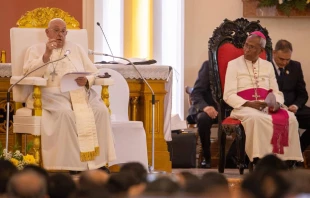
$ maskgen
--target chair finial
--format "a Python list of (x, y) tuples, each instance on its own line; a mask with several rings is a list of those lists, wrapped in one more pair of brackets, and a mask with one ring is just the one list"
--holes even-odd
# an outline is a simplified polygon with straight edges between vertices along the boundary
[(54, 18), (59, 18), (63, 19), (66, 23), (68, 29), (80, 29), (80, 25), (78, 21), (72, 16), (69, 13), (62, 10), (58, 8), (52, 8), (47, 7), (43, 8), (37, 8), (31, 11), (26, 12), (16, 23), (18, 27), (27, 28), (47, 28), (49, 21)]

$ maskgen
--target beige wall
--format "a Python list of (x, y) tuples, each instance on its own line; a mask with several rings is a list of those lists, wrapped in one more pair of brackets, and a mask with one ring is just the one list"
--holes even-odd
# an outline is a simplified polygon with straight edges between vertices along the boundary
[[(184, 65), (184, 84), (192, 86), (196, 79), (200, 66), (204, 60), (208, 59), (208, 41), (214, 29), (221, 24), (222, 21), (226, 18), (232, 20), (242, 17), (243, 10), (243, 5), (241, 0), (223, 0), (219, 1), (209, 0), (185, 0), (185, 18)], [(305, 77), (308, 91), (310, 94), (310, 53), (307, 47), (310, 43), (310, 18), (250, 18), (247, 20), (260, 20), (261, 25), (267, 28), (274, 44), (279, 39), (286, 39), (292, 42), (294, 50), (293, 56), (292, 58), (301, 62)], [(186, 116), (188, 107), (187, 100), (185, 100), (184, 105), (185, 114)]]

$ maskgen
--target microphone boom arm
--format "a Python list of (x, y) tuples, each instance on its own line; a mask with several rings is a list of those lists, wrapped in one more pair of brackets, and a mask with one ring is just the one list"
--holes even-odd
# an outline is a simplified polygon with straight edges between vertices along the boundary
[(155, 150), (155, 119), (154, 121), (155, 115), (155, 94), (153, 90), (149, 84), (137, 68), (129, 59), (122, 57), (120, 57), (108, 54), (101, 54), (104, 56), (109, 56), (115, 58), (122, 59), (127, 61), (132, 65), (139, 75), (143, 81), (147, 86), (151, 92), (152, 94), (152, 164), (149, 168), (149, 171), (152, 172), (154, 171), (155, 161), (155, 154), (154, 156)]

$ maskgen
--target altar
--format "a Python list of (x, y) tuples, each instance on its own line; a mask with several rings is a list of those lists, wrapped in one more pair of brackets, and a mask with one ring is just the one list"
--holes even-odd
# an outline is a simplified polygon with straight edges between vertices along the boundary
[[(172, 98), (172, 67), (161, 65), (135, 65), (141, 74), (147, 81), (149, 83), (155, 94), (155, 119), (154, 129), (155, 137), (155, 169), (171, 172), (171, 165), (170, 156), (167, 147), (166, 141), (171, 141), (170, 118), (171, 118)], [(128, 83), (130, 91), (130, 99), (128, 108), (129, 112), (129, 120), (138, 121), (142, 121), (146, 132), (148, 159), (149, 164), (151, 164), (152, 134), (152, 95), (150, 90), (143, 81), (133, 66), (120, 64), (95, 64), (98, 69), (103, 68), (109, 68), (117, 71), (124, 76)], [(4, 142), (6, 126), (5, 125), (6, 112), (5, 107), (6, 101), (6, 93), (9, 86), (9, 80), (12, 74), (11, 71), (11, 63), (0, 63), (0, 131), (1, 135), (0, 138), (1, 142)], [(14, 139), (11, 128), (10, 129), (9, 145), (13, 145)], [(10, 116), (10, 122), (12, 122), (12, 116)]]

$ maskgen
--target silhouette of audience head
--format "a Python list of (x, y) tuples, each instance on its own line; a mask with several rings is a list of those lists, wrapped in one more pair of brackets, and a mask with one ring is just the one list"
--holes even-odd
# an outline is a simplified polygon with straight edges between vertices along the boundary
[(146, 195), (153, 196), (153, 195), (160, 196), (173, 196), (177, 195), (180, 191), (181, 189), (179, 184), (171, 179), (170, 177), (166, 176), (161, 176), (159, 177), (153, 181), (147, 184), (144, 194)]
[(78, 184), (80, 189), (92, 189), (95, 187), (102, 187), (107, 183), (109, 176), (110, 175), (106, 172), (100, 169), (96, 169), (98, 170), (91, 170), (82, 172), (80, 176)]
[(7, 160), (2, 160), (1, 158), (0, 163), (0, 195), (6, 193), (6, 187), (9, 180), (12, 176), (13, 175), (18, 171), (16, 167), (11, 162)]
[(55, 173), (49, 177), (48, 193), (50, 197), (51, 198), (68, 198), (72, 192), (73, 193), (76, 189), (76, 186), (71, 176), (63, 174), (64, 173)]
[(204, 191), (204, 186), (199, 177), (187, 171), (184, 171), (177, 174), (178, 180), (183, 192), (188, 195), (193, 195), (193, 196), (197, 195), (201, 195)]
[(274, 155), (272, 154), (268, 155), (267, 155), (258, 161), (255, 167), (254, 171), (257, 172), (266, 172), (264, 171), (271, 172), (280, 171), (284, 171), (288, 170), (288, 167), (286, 163)]
[(201, 182), (204, 186), (205, 195), (208, 197), (214, 197), (216, 194), (216, 197), (229, 197), (230, 195), (229, 189), (228, 182), (225, 176), (219, 173), (215, 172), (207, 172), (202, 175)]
[(271, 198), (284, 197), (287, 193), (289, 188), (289, 184), (283, 175), (287, 173), (288, 167), (285, 162), (280, 159), (274, 155), (267, 155), (259, 160), (255, 167), (254, 171), (245, 178), (242, 183), (242, 192), (249, 195), (253, 197), (258, 197), (262, 198), (266, 197)]
[(134, 174), (140, 181), (139, 183), (146, 183), (147, 181), (147, 171), (143, 165), (141, 163), (137, 162), (131, 162), (124, 164), (120, 169), (120, 173), (130, 172)]
[(47, 184), (45, 179), (43, 176), (32, 170), (23, 170), (13, 175), (11, 179), (9, 180), (7, 188), (7, 198), (25, 197), (46, 198), (48, 198), (47, 188)]

